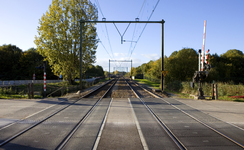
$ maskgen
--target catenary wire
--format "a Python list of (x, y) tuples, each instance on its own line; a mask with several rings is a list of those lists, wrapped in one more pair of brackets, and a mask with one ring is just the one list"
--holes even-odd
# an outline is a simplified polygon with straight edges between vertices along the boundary
[[(134, 51), (137, 44), (140, 39), (140, 38), (144, 31), (147, 25), (147, 23), (146, 23), (143, 29), (136, 42), (134, 46), (133, 50), (132, 50), (129, 58), (131, 58), (132, 54)], [(152, 16), (154, 12), (157, 7), (158, 4), (160, 0), (158, 0), (156, 4), (149, 17), (148, 20), (149, 21)]]
[[(111, 44), (109, 36), (107, 26), (105, 22), (105, 27), (106, 31), (109, 44), (112, 55), (112, 56), (115, 60), (114, 56)], [(97, 5), (101, 13), (103, 18), (105, 18), (102, 11), (101, 7), (98, 0), (95, 0), (95, 2)]]

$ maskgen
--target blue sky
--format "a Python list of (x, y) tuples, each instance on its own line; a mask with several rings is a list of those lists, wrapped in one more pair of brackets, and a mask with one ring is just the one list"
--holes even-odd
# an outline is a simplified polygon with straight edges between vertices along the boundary
[[(205, 50), (210, 49), (211, 54), (216, 53), (220, 55), (231, 49), (236, 49), (244, 51), (244, 0), (169, 0), (160, 0), (150, 20), (155, 21), (165, 20), (164, 29), (164, 52), (167, 57), (174, 51), (177, 51), (183, 48), (194, 48), (195, 50), (202, 49), (203, 41), (203, 30), (204, 20), (207, 20)], [(161, 57), (161, 24), (148, 24), (142, 34), (141, 33), (145, 24), (131, 24), (124, 36), (124, 40), (135, 41), (141, 36), (138, 42), (125, 42), (121, 45), (121, 37), (113, 24), (97, 24), (98, 35), (105, 48), (99, 43), (96, 56), (97, 58), (95, 65), (99, 65), (108, 71), (109, 59), (116, 60), (133, 60), (133, 67), (136, 67), (151, 60), (156, 60)], [(0, 45), (7, 44), (13, 44), (24, 50), (26, 50), (32, 47), (36, 47), (33, 41), (37, 31), (38, 21), (47, 10), (52, 1), (50, 0), (0, 0), (0, 7), (1, 20), (0, 27)], [(139, 19), (144, 21), (148, 19), (159, 0), (91, 0), (92, 3), (99, 4), (102, 12), (99, 9), (99, 20), (105, 17), (107, 21), (120, 21), (124, 20), (128, 21), (133, 20), (138, 17)], [(130, 63), (111, 63), (111, 72), (116, 67), (127, 67), (130, 71)], [(116, 24), (122, 35), (128, 24)]]

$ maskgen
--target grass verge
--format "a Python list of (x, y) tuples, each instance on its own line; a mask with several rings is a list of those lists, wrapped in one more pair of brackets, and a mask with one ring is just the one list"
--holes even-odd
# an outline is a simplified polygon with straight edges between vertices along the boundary
[(161, 89), (160, 86), (160, 84), (152, 82), (146, 79), (135, 79), (133, 80), (141, 84), (145, 84), (153, 88), (157, 89)]
[[(170, 90), (166, 88), (165, 90), (167, 93), (171, 93), (177, 95), (177, 97), (187, 99), (194, 99), (189, 93), (185, 93), (187, 90), (180, 90), (178, 91)], [(145, 84), (156, 89), (160, 89), (160, 84), (155, 83), (147, 80), (148, 79), (135, 79), (136, 82), (143, 84)], [(226, 95), (222, 96), (220, 96), (219, 95), (218, 100), (229, 101), (240, 102), (244, 102), (244, 99), (242, 98), (233, 98), (229, 96), (229, 93), (225, 92)], [(222, 89), (219, 88), (219, 92), (222, 92)], [(211, 100), (212, 99), (208, 97), (205, 99), (207, 99)], [(188, 91), (193, 90), (189, 88), (188, 88)], [(185, 82), (183, 85), (183, 89), (184, 89), (184, 86)], [(222, 86), (222, 83), (219, 84)], [(228, 86), (226, 85), (226, 87), (230, 87)], [(229, 91), (231, 90), (227, 90), (225, 91)], [(243, 85), (238, 85), (241, 86)], [(236, 86), (238, 86), (237, 84)], [(195, 93), (194, 91), (193, 93)], [(234, 93), (236, 93), (235, 91)], [(188, 83), (187, 84), (188, 86)]]

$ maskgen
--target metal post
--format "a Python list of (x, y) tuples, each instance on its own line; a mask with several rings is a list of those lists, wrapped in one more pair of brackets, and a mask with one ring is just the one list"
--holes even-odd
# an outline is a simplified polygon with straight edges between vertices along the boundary
[(109, 60), (109, 81), (110, 79), (110, 58)]
[(34, 85), (35, 84), (31, 83), (31, 97), (34, 98), (34, 86), (33, 88)]
[(82, 28), (83, 24), (82, 20), (80, 20), (80, 90), (82, 90)]
[(46, 61), (44, 61), (44, 89), (43, 98), (46, 98)]
[(28, 99), (31, 99), (30, 94), (30, 83), (27, 83), (27, 87), (28, 95)]
[(214, 92), (215, 92), (214, 88), (214, 84), (211, 84), (212, 92), (212, 99), (215, 99), (214, 95), (215, 96)]
[(218, 87), (216, 82), (215, 87), (215, 100), (218, 100)]
[(161, 91), (165, 91), (164, 90), (163, 88), (164, 88), (163, 84), (164, 84), (163, 80), (164, 82), (163, 70), (164, 72), (164, 20), (162, 20), (162, 45), (161, 58), (162, 58), (161, 61)]
[(131, 73), (130, 74), (132, 80), (132, 59), (131, 61)]
[(198, 67), (198, 71), (201, 71), (201, 49), (199, 49), (199, 60), (198, 64), (199, 62)]

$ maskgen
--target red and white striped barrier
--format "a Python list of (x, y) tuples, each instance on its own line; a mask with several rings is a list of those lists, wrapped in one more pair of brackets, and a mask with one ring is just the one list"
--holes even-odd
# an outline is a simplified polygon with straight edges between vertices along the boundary
[(46, 72), (44, 72), (44, 91), (46, 91)]
[(210, 50), (209, 49), (206, 51), (205, 58), (205, 64), (209, 64), (208, 59), (209, 61), (209, 54), (208, 54)]
[(205, 57), (205, 52), (204, 54), (205, 48), (205, 42), (206, 28), (206, 20), (204, 20), (204, 27), (203, 40), (203, 44), (202, 55), (202, 59), (201, 66), (202, 64), (201, 69), (201, 71), (203, 71), (204, 65), (205, 59), (204, 61)]

